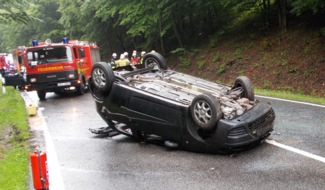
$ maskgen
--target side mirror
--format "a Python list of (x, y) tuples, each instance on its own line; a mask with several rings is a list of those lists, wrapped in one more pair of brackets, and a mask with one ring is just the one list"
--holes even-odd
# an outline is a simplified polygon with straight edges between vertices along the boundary
[(20, 54), (18, 57), (18, 62), (21, 66), (22, 62), (22, 56)]

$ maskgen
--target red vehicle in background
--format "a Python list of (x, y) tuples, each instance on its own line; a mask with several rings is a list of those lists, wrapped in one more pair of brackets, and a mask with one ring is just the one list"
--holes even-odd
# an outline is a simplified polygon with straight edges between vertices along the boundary
[(22, 56), (18, 57), (21, 67), (25, 69), (25, 84), (25, 90), (30, 91), (36, 90), (40, 100), (45, 100), (46, 94), (48, 92), (54, 92), (59, 93), (65, 91), (75, 91), (80, 95), (84, 94), (85, 89), (88, 86), (87, 81), (91, 74), (91, 69), (93, 64), (100, 61), (99, 47), (95, 44), (84, 41), (72, 40), (69, 41), (66, 37), (61, 43), (52, 43), (49, 39), (44, 42), (33, 41), (33, 46), (26, 48)]
[(7, 54), (5, 53), (0, 53), (0, 72), (2, 75), (3, 77), (5, 74), (5, 70), (8, 70), (9, 68), (9, 64), (7, 64), (6, 58)]

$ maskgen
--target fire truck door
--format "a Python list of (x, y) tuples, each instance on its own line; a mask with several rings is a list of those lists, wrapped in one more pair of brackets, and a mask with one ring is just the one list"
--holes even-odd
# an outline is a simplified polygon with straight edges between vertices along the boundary
[(78, 69), (78, 74), (81, 74), (82, 75), (85, 65), (85, 55), (83, 49), (79, 48), (74, 48), (74, 52), (76, 60), (76, 62)]

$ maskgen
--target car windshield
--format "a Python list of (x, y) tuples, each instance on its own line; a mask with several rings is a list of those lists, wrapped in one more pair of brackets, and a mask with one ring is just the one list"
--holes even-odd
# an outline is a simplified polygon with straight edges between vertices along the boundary
[(71, 48), (68, 46), (55, 46), (53, 47), (46, 47), (29, 50), (27, 54), (28, 62), (28, 64), (33, 66), (41, 64), (47, 64), (63, 62), (68, 62), (72, 61), (72, 55)]

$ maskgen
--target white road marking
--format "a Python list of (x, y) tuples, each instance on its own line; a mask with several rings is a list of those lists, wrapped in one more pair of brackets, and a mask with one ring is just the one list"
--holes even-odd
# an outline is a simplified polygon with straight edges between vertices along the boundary
[(265, 96), (257, 95), (255, 96), (259, 97), (275, 100), (284, 101), (294, 103), (306, 105), (318, 107), (325, 108), (325, 105), (311, 103), (298, 101), (285, 99), (271, 97)]
[[(42, 115), (42, 111), (45, 109), (41, 107), (40, 106), (35, 117), (38, 117), (41, 121), (35, 125), (38, 125), (36, 126), (31, 126), (31, 128), (35, 128), (35, 129), (43, 131), (44, 137), (45, 146), (47, 158), (47, 163), (49, 178), (49, 185), (50, 189), (55, 190), (63, 190), (65, 189), (63, 183), (62, 175), (60, 170), (60, 166), (58, 160), (58, 159), (53, 142), (53, 140), (48, 130), (48, 128), (46, 124), (44, 116)], [(28, 104), (34, 103), (32, 99), (27, 92), (26, 92), (21, 93), (27, 107)]]
[(50, 189), (57, 190), (64, 190), (64, 186), (62, 176), (60, 169), (60, 165), (59, 164), (58, 159), (53, 142), (52, 138), (49, 132), (45, 121), (43, 116), (42, 115), (41, 111), (38, 112), (43, 121), (43, 125), (42, 126), (44, 134), (46, 150), (47, 154), (47, 158), (49, 177), (49, 185)]
[(309, 153), (305, 151), (294, 148), (277, 142), (274, 140), (268, 140), (267, 138), (266, 142), (272, 145), (288, 150), (296, 153), (313, 159), (321, 162), (325, 163), (325, 158), (314, 154)]

